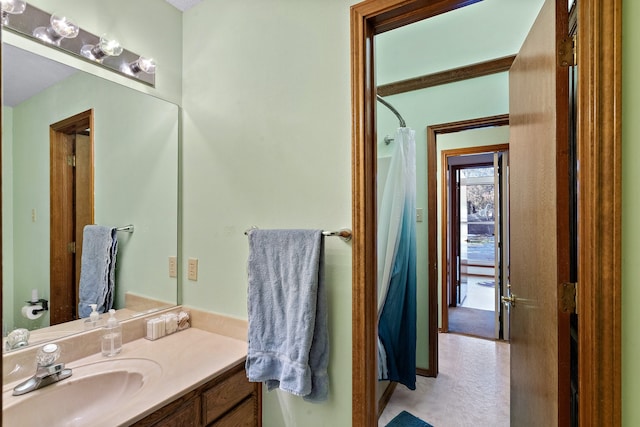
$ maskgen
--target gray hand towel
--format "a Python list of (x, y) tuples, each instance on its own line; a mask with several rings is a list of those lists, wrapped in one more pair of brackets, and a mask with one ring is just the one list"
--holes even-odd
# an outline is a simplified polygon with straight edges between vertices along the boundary
[(116, 229), (112, 227), (93, 225), (86, 225), (83, 230), (83, 245), (82, 249), (79, 291), (79, 302), (78, 313), (80, 318), (88, 317), (91, 312), (90, 304), (98, 304), (97, 312), (104, 313), (113, 307), (115, 280), (115, 267), (118, 243)]
[(246, 369), (249, 380), (253, 382), (265, 382), (269, 390), (279, 388), (313, 402), (326, 401), (328, 394), (328, 378), (327, 371), (329, 355), (327, 320), (327, 304), (324, 286), (324, 258), (322, 230), (256, 230), (249, 232), (248, 289), (249, 337)]

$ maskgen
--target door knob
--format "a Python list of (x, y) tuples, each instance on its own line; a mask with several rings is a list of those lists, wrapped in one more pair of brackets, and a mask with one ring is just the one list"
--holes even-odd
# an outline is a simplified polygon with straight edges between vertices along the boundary
[(502, 296), (501, 299), (502, 303), (507, 307), (515, 307), (516, 303), (516, 296), (512, 294), (509, 296)]

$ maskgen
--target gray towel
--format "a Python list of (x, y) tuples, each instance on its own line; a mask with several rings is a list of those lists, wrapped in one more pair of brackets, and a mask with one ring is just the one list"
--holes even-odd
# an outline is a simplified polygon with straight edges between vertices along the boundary
[(107, 312), (113, 305), (115, 281), (115, 270), (117, 250), (118, 246), (116, 229), (112, 227), (93, 225), (86, 225), (83, 231), (83, 239), (79, 291), (79, 303), (78, 312), (80, 318), (88, 317), (91, 312), (90, 304), (98, 304), (97, 311), (101, 313)]
[(246, 371), (250, 382), (266, 382), (268, 390), (279, 388), (313, 402), (326, 401), (328, 394), (328, 376), (327, 371), (329, 355), (327, 320), (327, 304), (324, 286), (324, 250), (321, 230), (262, 230), (256, 229), (249, 232), (248, 289), (249, 337)]

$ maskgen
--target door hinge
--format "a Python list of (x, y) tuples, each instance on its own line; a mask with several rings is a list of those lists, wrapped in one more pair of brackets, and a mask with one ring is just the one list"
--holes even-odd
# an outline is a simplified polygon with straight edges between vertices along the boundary
[(67, 162), (68, 166), (75, 167), (76, 165), (76, 156), (74, 155), (70, 155), (72, 156), (67, 156)]
[(68, 252), (71, 253), (76, 253), (76, 242), (72, 242), (68, 243)]
[(577, 65), (577, 46), (576, 35), (566, 38), (562, 39), (559, 43), (558, 48), (558, 61), (559, 65), (563, 67), (567, 67)]
[(558, 307), (560, 312), (567, 313), (577, 313), (577, 283), (561, 283), (558, 288)]

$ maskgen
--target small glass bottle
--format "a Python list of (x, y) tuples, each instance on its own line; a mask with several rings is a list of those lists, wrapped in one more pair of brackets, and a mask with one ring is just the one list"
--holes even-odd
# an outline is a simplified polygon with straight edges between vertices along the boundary
[(110, 316), (104, 328), (101, 340), (102, 355), (109, 357), (117, 355), (122, 350), (122, 330), (121, 326), (115, 317), (115, 310), (110, 308), (109, 312)]

